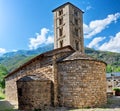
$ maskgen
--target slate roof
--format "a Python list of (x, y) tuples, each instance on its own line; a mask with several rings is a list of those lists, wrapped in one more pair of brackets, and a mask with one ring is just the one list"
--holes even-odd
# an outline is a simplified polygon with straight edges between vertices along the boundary
[(28, 75), (30, 76), (25, 76), (21, 78), (18, 80), (16, 81), (18, 82), (22, 82), (35, 81), (51, 81), (46, 79), (47, 80), (43, 79), (40, 79), (42, 78), (36, 75)]
[(83, 13), (85, 13), (83, 11), (71, 3), (69, 2), (66, 3), (58, 7), (51, 11), (53, 12), (60, 8), (64, 7), (64, 6), (69, 4), (70, 5), (71, 5), (79, 10)]
[(85, 54), (78, 51), (77, 51), (73, 53), (69, 56), (60, 61), (61, 62), (67, 61), (78, 60), (90, 60), (102, 62), (106, 64), (107, 65), (104, 61), (98, 60), (90, 56)]
[(41, 79), (37, 76), (35, 75), (32, 75), (28, 76), (24, 76), (24, 77), (19, 79), (17, 82), (21, 82), (19, 81), (23, 82), (21, 81), (27, 81), (25, 82), (30, 81), (39, 80)]

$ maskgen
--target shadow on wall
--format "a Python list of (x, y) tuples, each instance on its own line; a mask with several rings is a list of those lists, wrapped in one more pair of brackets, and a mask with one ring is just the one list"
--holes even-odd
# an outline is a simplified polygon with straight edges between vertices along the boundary
[(15, 110), (15, 105), (12, 104), (8, 101), (4, 100), (0, 100), (0, 111), (13, 111), (14, 108)]

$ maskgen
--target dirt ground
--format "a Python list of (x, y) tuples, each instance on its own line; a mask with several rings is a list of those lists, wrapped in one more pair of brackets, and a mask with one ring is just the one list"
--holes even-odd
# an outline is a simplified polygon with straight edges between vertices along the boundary
[[(69, 109), (64, 107), (60, 108), (56, 108), (56, 109), (51, 108), (48, 110), (44, 110), (47, 111), (120, 111), (120, 96), (114, 96), (110, 98), (108, 98), (108, 103), (105, 105), (99, 108), (93, 108), (79, 109)], [(0, 111), (18, 111), (17, 108), (18, 107), (16, 103), (14, 102), (10, 102), (6, 100), (0, 100)]]
[(18, 105), (14, 102), (10, 102), (6, 100), (0, 100), (0, 111), (16, 111), (14, 110), (18, 108)]

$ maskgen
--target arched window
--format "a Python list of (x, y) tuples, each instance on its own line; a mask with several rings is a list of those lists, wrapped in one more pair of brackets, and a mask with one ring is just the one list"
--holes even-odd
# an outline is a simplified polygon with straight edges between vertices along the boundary
[(59, 36), (62, 36), (63, 34), (63, 27), (59, 29)]
[(78, 35), (78, 30), (79, 29), (75, 28), (75, 35), (78, 36), (79, 34)]
[(60, 43), (60, 48), (64, 47), (63, 46), (63, 40), (61, 40)]
[(78, 19), (74, 18), (75, 25), (78, 25)]
[(63, 10), (61, 10), (63, 9), (59, 10), (59, 15), (60, 17), (63, 13)]
[(63, 18), (60, 18), (59, 21), (59, 25), (62, 25), (63, 23)]
[(75, 41), (75, 44), (76, 50), (79, 50), (79, 42), (77, 41)]
[(77, 16), (78, 16), (78, 11), (76, 10), (74, 10), (74, 15)]

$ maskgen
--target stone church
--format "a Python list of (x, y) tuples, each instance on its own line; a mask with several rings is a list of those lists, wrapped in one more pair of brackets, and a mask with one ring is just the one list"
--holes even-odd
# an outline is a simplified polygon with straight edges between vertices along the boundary
[(13, 100), (18, 102), (19, 108), (21, 110), (28, 110), (41, 109), (45, 107), (55, 106), (60, 106), (77, 108), (88, 107), (94, 107), (99, 106), (106, 103), (106, 98), (107, 100), (106, 93), (106, 63), (102, 61), (93, 58), (89, 56), (84, 53), (83, 27), (83, 12), (78, 7), (68, 2), (53, 10), (54, 16), (54, 50), (49, 51), (41, 54), (32, 59), (13, 71), (8, 74), (5, 78), (6, 84), (6, 98), (9, 100)]

